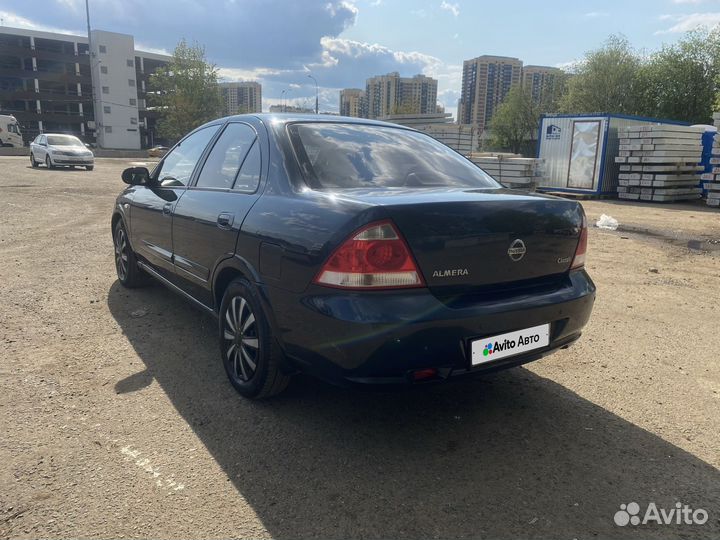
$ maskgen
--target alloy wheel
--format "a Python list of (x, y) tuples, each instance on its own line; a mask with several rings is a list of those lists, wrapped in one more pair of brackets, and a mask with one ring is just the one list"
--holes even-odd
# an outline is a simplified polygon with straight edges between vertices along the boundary
[(224, 358), (232, 374), (238, 381), (245, 382), (249, 381), (256, 372), (259, 355), (259, 345), (258, 324), (250, 304), (241, 296), (234, 296), (231, 301), (226, 311), (223, 323)]
[(128, 245), (126, 235), (123, 228), (119, 227), (116, 233), (115, 244), (115, 259), (118, 276), (121, 280), (125, 280), (128, 274)]

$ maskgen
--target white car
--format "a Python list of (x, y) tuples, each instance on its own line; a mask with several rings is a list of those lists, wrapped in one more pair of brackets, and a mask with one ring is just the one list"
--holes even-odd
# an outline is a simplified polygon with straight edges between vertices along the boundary
[(30, 144), (30, 159), (32, 167), (36, 167), (43, 162), (47, 168), (53, 168), (59, 166), (66, 166), (70, 167), (79, 166), (83, 166), (88, 170), (93, 170), (94, 166), (94, 154), (76, 137), (71, 135), (59, 134), (41, 134), (36, 137), (34, 141)]

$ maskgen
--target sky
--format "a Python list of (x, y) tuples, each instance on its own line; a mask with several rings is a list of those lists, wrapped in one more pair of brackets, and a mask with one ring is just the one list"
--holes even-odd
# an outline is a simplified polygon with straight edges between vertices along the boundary
[[(137, 49), (170, 53), (181, 38), (204, 45), (208, 60), (218, 65), (222, 80), (257, 80), (263, 84), (263, 108), (279, 103), (284, 89), (289, 104), (314, 107), (315, 84), (307, 75), (314, 75), (320, 87), (320, 110), (337, 111), (340, 88), (351, 87), (364, 88), (366, 78), (397, 70), (403, 77), (423, 73), (439, 80), (438, 99), (454, 116), (459, 95), (463, 60), (486, 54), (518, 57), (527, 65), (545, 65), (567, 67), (583, 58), (584, 53), (600, 46), (612, 34), (624, 34), (637, 49), (651, 51), (680, 39), (687, 30), (720, 23), (720, 0), (503, 0), (414, 0), (90, 0), (92, 28), (134, 35)], [(85, 0), (0, 0), (0, 17), (4, 26), (85, 34)]]

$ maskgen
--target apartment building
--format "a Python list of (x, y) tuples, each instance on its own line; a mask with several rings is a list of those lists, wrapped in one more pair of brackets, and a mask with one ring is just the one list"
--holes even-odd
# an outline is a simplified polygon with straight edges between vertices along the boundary
[(563, 72), (558, 68), (546, 66), (538, 66), (530, 65), (523, 67), (523, 72), (522, 79), (525, 90), (529, 92), (534, 102), (539, 104), (546, 103), (551, 96), (558, 93), (558, 87)]
[(511, 87), (521, 82), (523, 62), (517, 58), (498, 56), (483, 55), (473, 59), (464, 61), (461, 92), (461, 97), (458, 104), (457, 123), (462, 124), (473, 124), (481, 135), (484, 132), (495, 111), (507, 95)]
[(375, 76), (366, 80), (367, 118), (375, 119), (394, 114), (421, 114), (434, 113), (436, 110), (438, 81), (422, 74), (411, 77), (400, 77), (399, 73), (394, 72), (386, 75)]
[(91, 31), (90, 40), (85, 36), (0, 27), (0, 112), (14, 115), (18, 119), (26, 142), (43, 132), (62, 132), (76, 135), (86, 142), (95, 142), (103, 148), (136, 149), (154, 144), (157, 114), (145, 107), (148, 77), (153, 70), (167, 63), (171, 57), (136, 50), (133, 36), (98, 30)]
[(219, 84), (223, 103), (223, 112), (225, 116), (230, 115), (250, 113), (258, 113), (262, 112), (262, 88), (260, 83), (251, 81), (244, 82), (225, 82)]
[(340, 91), (340, 99), (339, 103), (340, 115), (345, 116), (362, 118), (367, 116), (365, 104), (365, 91), (361, 89), (349, 88), (351, 89), (344, 89)]

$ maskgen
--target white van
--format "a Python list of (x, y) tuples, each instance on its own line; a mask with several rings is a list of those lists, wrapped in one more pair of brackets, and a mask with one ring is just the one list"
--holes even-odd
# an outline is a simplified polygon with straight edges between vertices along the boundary
[(0, 147), (24, 147), (20, 126), (15, 117), (10, 115), (0, 115)]

